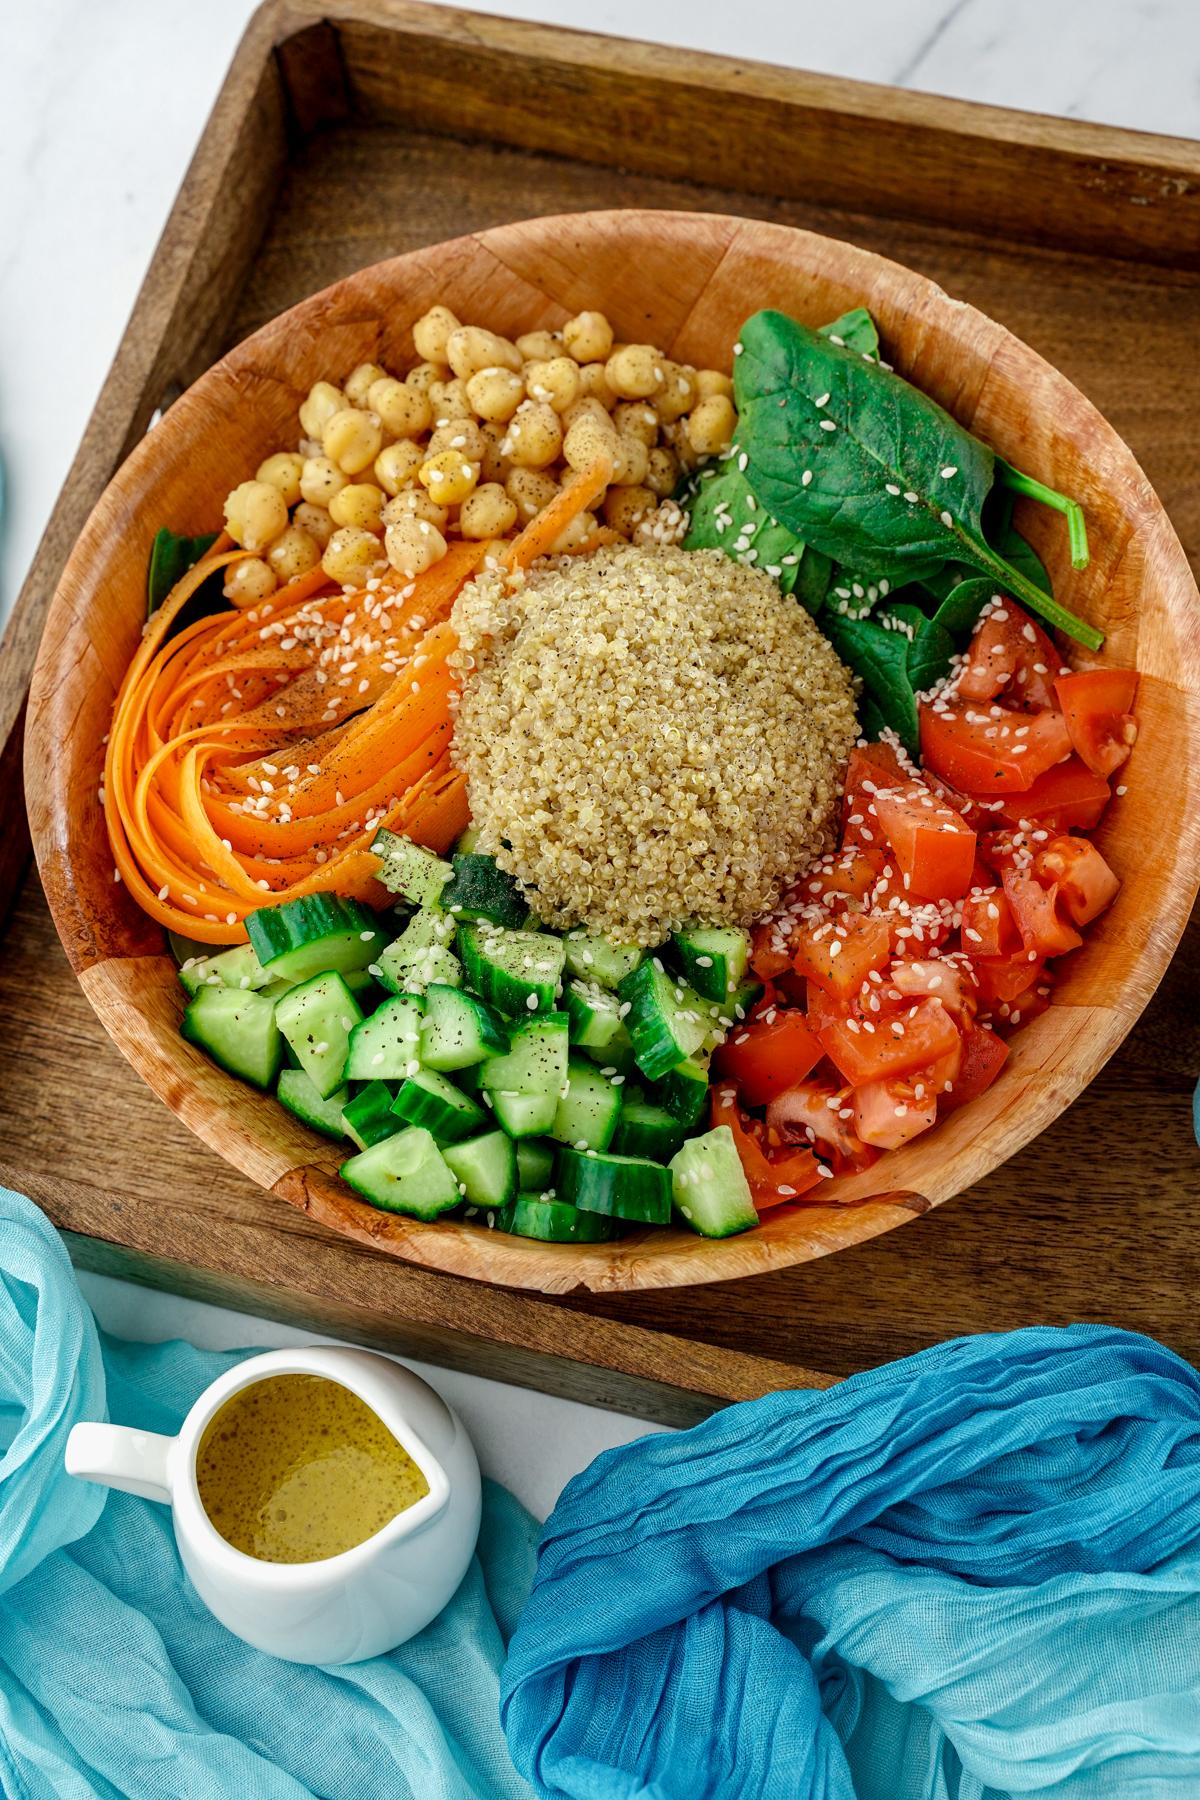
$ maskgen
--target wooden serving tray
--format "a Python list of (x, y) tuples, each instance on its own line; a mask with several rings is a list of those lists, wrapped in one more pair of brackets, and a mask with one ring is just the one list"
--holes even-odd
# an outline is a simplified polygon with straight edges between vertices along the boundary
[(68, 1234), (78, 1263), (485, 1373), (678, 1422), (773, 1386), (818, 1383), (959, 1332), (1092, 1317), (1147, 1330), (1200, 1361), (1190, 1217), (1200, 1184), (1187, 1096), (1200, 1060), (1196, 922), (1135, 1034), (1078, 1103), (1019, 1157), (928, 1219), (833, 1258), (737, 1283), (628, 1295), (540, 1299), (403, 1266), (330, 1234), (212, 1157), (142, 1085), (107, 1039), (67, 966), (33, 877), (17, 892), (24, 860), (17, 769), (19, 713), (45, 608), (64, 559), (97, 495), (147, 422), (226, 347), (305, 294), (370, 261), (510, 218), (625, 205), (746, 213), (845, 237), (923, 271), (1010, 326), (1094, 399), (1141, 460), (1196, 564), (1200, 535), (1193, 441), (1199, 384), (1188, 348), (1200, 317), (1200, 147), (387, 0), (334, 0), (320, 12), (274, 0), (252, 21), (193, 163), (20, 605), (0, 662), (1, 880), (18, 899), (0, 962), (0, 1178), (34, 1196)]

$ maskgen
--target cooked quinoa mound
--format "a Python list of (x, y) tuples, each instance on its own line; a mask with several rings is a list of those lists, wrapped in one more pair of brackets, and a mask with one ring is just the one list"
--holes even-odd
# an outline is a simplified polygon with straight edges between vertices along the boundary
[(518, 879), (539, 919), (558, 928), (579, 925), (622, 942), (654, 945), (686, 922), (747, 925), (774, 908), (784, 887), (830, 845), (844, 764), (858, 732), (850, 676), (808, 614), (767, 575), (712, 551), (624, 546), (538, 563), (515, 589), (498, 573), (486, 573), (466, 586), (452, 609), (462, 681), (453, 754), (468, 778), (470, 810), (481, 848)]

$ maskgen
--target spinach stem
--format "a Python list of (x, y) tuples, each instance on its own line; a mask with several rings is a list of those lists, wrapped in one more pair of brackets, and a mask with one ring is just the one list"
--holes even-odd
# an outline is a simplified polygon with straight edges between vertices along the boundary
[(973, 544), (969, 552), (971, 560), (979, 566), (1000, 577), (1004, 586), (1017, 598), (1047, 621), (1090, 650), (1099, 650), (1104, 642), (1103, 634), (1040, 589), (1015, 567), (985, 545), (977, 549)]
[(1070, 554), (1072, 567), (1077, 570), (1085, 569), (1090, 563), (1085, 518), (1079, 503), (1018, 470), (998, 456), (996, 463), (1001, 483), (1013, 493), (1024, 495), (1065, 515), (1067, 521)]

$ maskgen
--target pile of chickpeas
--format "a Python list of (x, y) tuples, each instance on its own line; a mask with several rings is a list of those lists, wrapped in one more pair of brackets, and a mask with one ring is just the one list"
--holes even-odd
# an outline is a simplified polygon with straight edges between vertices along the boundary
[(731, 378), (719, 371), (678, 364), (650, 344), (618, 343), (604, 314), (585, 310), (556, 331), (537, 330), (511, 340), (479, 326), (463, 325), (448, 307), (436, 304), (412, 328), (418, 362), (402, 379), (372, 361), (357, 366), (341, 387), (318, 380), (298, 411), (302, 436), (297, 451), (278, 451), (230, 493), (224, 507), (227, 530), (237, 545), (255, 554), (229, 567), (224, 593), (235, 604), (255, 603), (319, 563), (329, 578), (349, 589), (391, 569), (409, 579), (444, 557), (451, 538), (486, 540), (506, 537), (527, 524), (604, 451), (613, 458), (614, 476), (601, 501), (575, 517), (552, 547), (558, 553), (582, 546), (602, 523), (626, 538), (636, 538), (686, 471), (730, 444), (736, 424)]

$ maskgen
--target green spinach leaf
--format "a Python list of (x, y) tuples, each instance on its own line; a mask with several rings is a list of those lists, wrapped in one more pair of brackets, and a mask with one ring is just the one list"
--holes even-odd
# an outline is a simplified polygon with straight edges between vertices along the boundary
[(216, 540), (216, 533), (191, 537), (178, 535), (164, 527), (157, 532), (152, 544), (147, 576), (147, 617), (152, 616), (178, 582)]
[(683, 545), (688, 550), (715, 548), (770, 574), (786, 596), (795, 590), (807, 547), (794, 533), (771, 516), (757, 498), (739, 464), (737, 445), (723, 464), (712, 465), (702, 473), (691, 505), (689, 530)]
[(972, 632), (982, 610), (997, 590), (997, 584), (989, 577), (972, 576), (958, 582), (941, 602), (932, 617), (932, 623), (953, 636), (962, 636)]
[(734, 373), (740, 443), (753, 471), (754, 491), (772, 514), (804, 540), (873, 581), (885, 578), (894, 586), (927, 578), (949, 562), (962, 562), (992, 577), (1015, 597), (1089, 647), (1098, 649), (1103, 637), (1045, 593), (984, 540), (982, 510), (997, 475), (994, 455), (922, 392), (873, 361), (774, 311), (757, 312), (744, 326)]
[(834, 343), (862, 355), (880, 356), (880, 342), (875, 322), (865, 307), (858, 307), (848, 311), (829, 324), (819, 328), (819, 334)]

